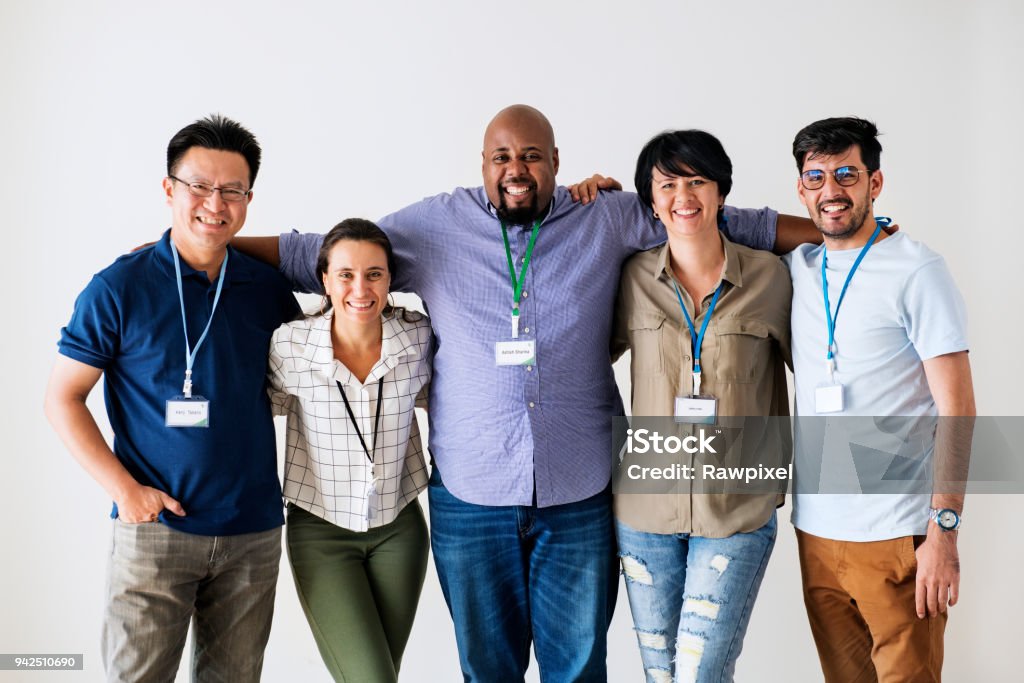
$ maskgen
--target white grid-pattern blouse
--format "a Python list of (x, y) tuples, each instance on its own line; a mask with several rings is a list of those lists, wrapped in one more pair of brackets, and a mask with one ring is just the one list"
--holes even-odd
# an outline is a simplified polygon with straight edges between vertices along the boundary
[[(414, 409), (418, 397), (430, 381), (431, 328), (426, 316), (397, 309), (382, 321), (383, 330), (381, 356), (362, 384), (341, 362), (334, 358), (331, 336), (332, 312), (281, 325), (272, 336), (269, 375), (275, 414), (287, 414), (287, 437), (283, 495), (288, 501), (330, 522), (357, 532), (387, 524), (426, 487), (428, 477)], [(372, 467), (347, 412), (337, 382), (341, 382), (361, 433), (374, 457)], [(382, 399), (377, 444), (373, 445), (373, 430), (377, 401)], [(369, 492), (375, 475), (377, 495), (374, 505)], [(377, 396), (380, 378), (384, 377), (382, 397)]]

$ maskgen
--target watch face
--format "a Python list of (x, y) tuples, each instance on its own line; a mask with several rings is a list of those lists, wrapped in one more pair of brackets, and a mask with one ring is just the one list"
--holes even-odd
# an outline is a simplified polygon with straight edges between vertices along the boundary
[(957, 516), (955, 512), (947, 509), (939, 513), (937, 520), (938, 524), (944, 528), (951, 529), (955, 527), (957, 523)]

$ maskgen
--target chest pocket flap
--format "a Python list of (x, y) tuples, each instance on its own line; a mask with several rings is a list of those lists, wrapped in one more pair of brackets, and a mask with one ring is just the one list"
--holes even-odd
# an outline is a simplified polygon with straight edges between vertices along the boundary
[(656, 311), (645, 310), (634, 312), (629, 318), (627, 322), (629, 341), (632, 352), (632, 366), (634, 373), (657, 373), (664, 372), (664, 344), (663, 339), (666, 316), (662, 313)]
[(771, 349), (771, 336), (769, 327), (761, 321), (741, 318), (728, 318), (712, 322), (718, 347), (715, 356), (715, 366), (712, 370), (715, 377), (721, 380), (733, 382), (752, 382), (758, 369), (769, 362)]

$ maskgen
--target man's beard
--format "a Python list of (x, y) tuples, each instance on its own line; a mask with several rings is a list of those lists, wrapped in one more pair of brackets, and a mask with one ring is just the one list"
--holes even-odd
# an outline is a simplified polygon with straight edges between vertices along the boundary
[(496, 210), (498, 218), (507, 225), (529, 225), (539, 218), (541, 213), (538, 208), (536, 191), (535, 190), (531, 202), (527, 205), (511, 209), (507, 206), (505, 190), (499, 186), (499, 205)]
[(845, 227), (836, 232), (827, 232), (823, 226), (825, 223), (824, 217), (825, 215), (820, 207), (816, 207), (816, 212), (815, 223), (821, 233), (830, 238), (836, 240), (843, 240), (851, 238), (860, 230), (872, 208), (870, 201), (863, 204), (859, 210), (854, 208), (854, 203), (850, 201), (851, 213), (849, 217), (849, 221)]

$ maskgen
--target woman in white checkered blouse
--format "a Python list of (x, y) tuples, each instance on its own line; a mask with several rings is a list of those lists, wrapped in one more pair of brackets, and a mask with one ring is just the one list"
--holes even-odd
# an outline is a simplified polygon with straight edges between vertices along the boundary
[(362, 219), (346, 219), (325, 236), (317, 266), (327, 295), (320, 313), (282, 326), (274, 333), (270, 353), (270, 377), (275, 413), (288, 415), (284, 494), (288, 502), (287, 547), (299, 597), (323, 658), (335, 680), (396, 681), (424, 579), (428, 553), (428, 532), (417, 497), (426, 486), (428, 477), (414, 411), (418, 396), (425, 396), (431, 372), (432, 334), (427, 317), (388, 306), (388, 291), (395, 263), (387, 236), (374, 224)]

